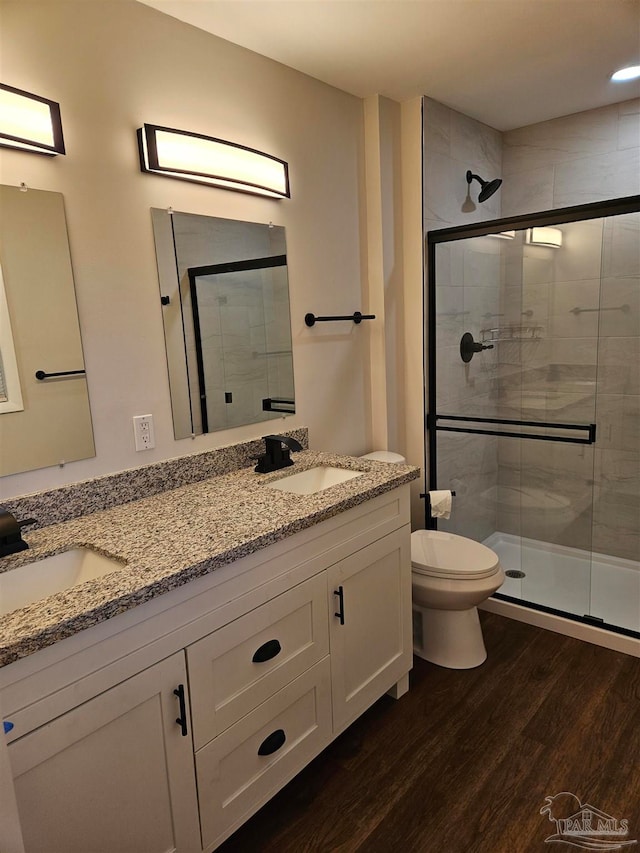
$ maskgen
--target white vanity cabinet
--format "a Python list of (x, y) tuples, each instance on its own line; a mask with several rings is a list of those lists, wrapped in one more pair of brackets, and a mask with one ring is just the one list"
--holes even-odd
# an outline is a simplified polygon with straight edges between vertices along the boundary
[[(181, 717), (179, 698), (173, 693), (180, 684), (186, 688), (186, 672), (183, 653), (177, 653), (10, 744), (10, 757), (26, 853), (144, 853), (188, 853), (201, 850), (191, 740), (175, 720)], [(188, 714), (188, 698), (185, 694), (183, 711)]]
[[(0, 696), (5, 717), (15, 723), (8, 748), (27, 853), (136, 853), (212, 851), (387, 690), (397, 697), (407, 689), (412, 657), (409, 486), (402, 486), (276, 543), (5, 668), (0, 670)], [(185, 686), (183, 708), (175, 691)], [(176, 719), (186, 719), (186, 737)]]

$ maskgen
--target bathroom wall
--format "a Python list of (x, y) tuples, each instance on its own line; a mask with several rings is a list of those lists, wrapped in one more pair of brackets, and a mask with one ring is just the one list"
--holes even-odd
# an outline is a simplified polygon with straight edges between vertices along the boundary
[[(56, 3), (23, 1), (2, 3), (2, 82), (60, 101), (67, 151), (65, 157), (47, 158), (2, 149), (0, 156), (0, 183), (62, 192), (64, 196), (96, 444), (97, 458), (0, 479), (0, 499), (260, 436), (261, 426), (251, 425), (182, 441), (174, 441), (150, 207), (282, 225), (286, 228), (296, 384), (296, 416), (282, 420), (283, 427), (309, 426), (311, 447), (357, 454), (370, 449), (369, 327), (327, 323), (308, 330), (303, 314), (344, 314), (360, 308), (366, 292), (363, 131), (363, 101), (130, 0)], [(146, 122), (203, 132), (272, 153), (290, 162), (291, 199), (278, 201), (141, 174), (134, 131)], [(134, 452), (132, 415), (154, 413), (156, 450)]]
[(519, 128), (503, 133), (503, 160), (502, 215), (509, 216), (593, 202), (640, 193), (640, 100), (636, 99)]
[[(477, 340), (482, 325), (490, 325), (498, 309), (500, 265), (500, 241), (487, 238), (481, 241), (461, 241), (439, 246), (436, 254), (438, 311), (436, 321), (438, 410), (452, 414), (488, 414), (490, 381), (496, 376), (497, 362), (495, 351), (488, 351), (465, 366), (460, 357), (459, 346), (463, 332), (470, 331)], [(502, 175), (502, 133), (428, 98), (423, 98), (424, 174), (424, 231), (499, 218), (501, 214), (501, 195), (500, 190), (481, 205), (477, 200), (480, 187), (476, 180), (468, 187), (465, 176), (468, 169), (488, 181)], [(438, 487), (456, 490), (451, 520), (438, 523), (440, 528), (482, 539), (495, 530), (495, 505), (481, 496), (497, 484), (497, 441), (490, 437), (439, 432), (438, 438)]]

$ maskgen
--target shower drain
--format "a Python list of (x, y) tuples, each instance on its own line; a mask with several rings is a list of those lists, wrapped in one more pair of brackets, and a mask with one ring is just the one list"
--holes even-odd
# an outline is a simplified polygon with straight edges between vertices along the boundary
[(510, 578), (522, 579), (527, 575), (519, 570), (505, 570), (505, 575)]

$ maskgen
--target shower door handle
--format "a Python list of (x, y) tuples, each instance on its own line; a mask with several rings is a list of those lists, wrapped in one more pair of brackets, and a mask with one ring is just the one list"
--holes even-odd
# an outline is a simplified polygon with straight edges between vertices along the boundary
[(460, 353), (462, 361), (466, 363), (470, 362), (474, 354), (483, 350), (491, 349), (495, 348), (493, 344), (483, 344), (480, 342), (475, 342), (472, 333), (468, 332), (465, 332), (462, 337), (460, 343)]

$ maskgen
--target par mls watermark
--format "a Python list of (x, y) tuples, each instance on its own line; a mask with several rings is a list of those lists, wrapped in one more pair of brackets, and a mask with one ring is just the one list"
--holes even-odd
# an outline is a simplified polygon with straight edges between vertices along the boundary
[(546, 815), (550, 821), (556, 825), (556, 832), (545, 839), (545, 843), (560, 842), (587, 850), (608, 851), (616, 851), (638, 843), (637, 839), (628, 839), (629, 829), (628, 820), (616, 818), (589, 804), (582, 804), (576, 796), (569, 792), (562, 792), (553, 796), (547, 796), (539, 814)]

